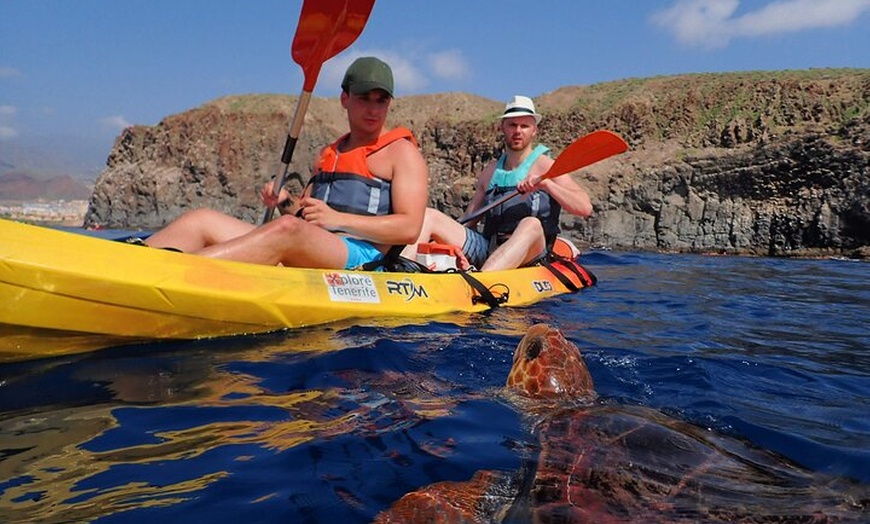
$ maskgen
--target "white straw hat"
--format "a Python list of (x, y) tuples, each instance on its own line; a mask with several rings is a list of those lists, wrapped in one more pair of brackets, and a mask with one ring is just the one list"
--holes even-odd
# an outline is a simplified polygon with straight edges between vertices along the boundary
[(534, 116), (536, 124), (542, 119), (542, 115), (536, 113), (534, 103), (529, 97), (519, 95), (515, 95), (512, 100), (506, 104), (504, 114), (500, 117), (501, 119), (525, 116)]

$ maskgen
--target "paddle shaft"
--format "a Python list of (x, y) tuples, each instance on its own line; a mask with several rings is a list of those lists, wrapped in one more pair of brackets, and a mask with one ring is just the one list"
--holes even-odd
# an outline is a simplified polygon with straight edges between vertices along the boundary
[(494, 208), (501, 205), (519, 195), (520, 191), (515, 191), (505, 195), (497, 200), (488, 204), (466, 216), (463, 217), (458, 220), (459, 223), (464, 225), (480, 217)]
[[(301, 130), (304, 119), (311, 97), (311, 92), (303, 91), (298, 100), (294, 114), (284, 146), (281, 159), (282, 165), (281, 176), (277, 177), (272, 188), (274, 197), (278, 197), (283, 186), (287, 178), (289, 167)], [(265, 212), (262, 222), (264, 224), (272, 219), (274, 211), (274, 207), (268, 207)]]

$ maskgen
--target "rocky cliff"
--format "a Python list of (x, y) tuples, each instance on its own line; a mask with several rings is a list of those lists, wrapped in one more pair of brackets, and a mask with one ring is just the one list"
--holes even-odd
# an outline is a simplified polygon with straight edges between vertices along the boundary
[[(544, 116), (540, 139), (558, 152), (576, 138), (598, 128), (619, 132), (630, 144), (630, 151), (572, 175), (590, 192), (596, 210), (592, 218), (581, 220), (563, 213), (565, 234), (586, 246), (620, 249), (792, 255), (866, 255), (870, 244), (870, 69), (711, 74), (626, 80), (589, 86), (566, 87), (535, 99)], [(87, 226), (158, 228), (187, 209), (207, 205), (254, 222), (264, 211), (257, 197), (258, 187), (276, 173), (296, 97), (275, 95), (249, 95), (223, 98), (149, 126), (127, 128), (117, 139), (106, 168), (97, 181), (85, 221)], [(430, 169), (430, 203), (454, 216), (460, 216), (471, 194), (476, 171), (500, 152), (494, 123), (503, 103), (465, 94), (401, 97), (394, 102), (391, 122), (414, 130)], [(308, 178), (315, 153), (347, 128), (338, 100), (314, 98), (309, 108), (291, 168)]]

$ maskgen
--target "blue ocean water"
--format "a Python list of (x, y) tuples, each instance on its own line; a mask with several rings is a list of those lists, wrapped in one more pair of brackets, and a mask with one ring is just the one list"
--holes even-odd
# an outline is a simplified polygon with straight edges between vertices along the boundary
[(113, 348), (78, 356), (0, 365), (0, 522), (366, 522), (407, 492), (440, 480), (466, 480), (478, 469), (515, 471), (536, 443), (521, 414), (499, 394), (517, 342), (528, 327), (541, 321), (559, 328), (582, 350), (601, 397), (610, 402), (650, 407), (722, 435), (748, 441), (822, 475), (870, 484), (870, 264), (844, 260), (804, 260), (592, 252), (583, 261), (599, 278), (598, 286), (526, 308), (498, 310), (481, 315), (453, 315), (411, 323), (386, 320), (358, 325), (350, 323), (251, 337)]

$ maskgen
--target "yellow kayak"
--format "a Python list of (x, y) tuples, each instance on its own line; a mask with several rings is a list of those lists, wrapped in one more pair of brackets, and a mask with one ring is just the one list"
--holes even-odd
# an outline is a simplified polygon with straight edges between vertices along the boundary
[(152, 248), (0, 219), (0, 362), (72, 353), (114, 345), (157, 339), (190, 339), (258, 333), (323, 324), (341, 320), (380, 317), (424, 317), (453, 312), (479, 312), (495, 306), (523, 306), (592, 285), (596, 279), (574, 260), (499, 272), (449, 273), (406, 273), (287, 268), (232, 262)]

